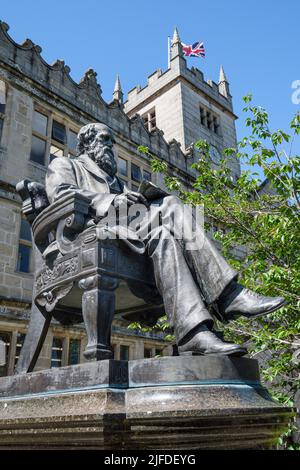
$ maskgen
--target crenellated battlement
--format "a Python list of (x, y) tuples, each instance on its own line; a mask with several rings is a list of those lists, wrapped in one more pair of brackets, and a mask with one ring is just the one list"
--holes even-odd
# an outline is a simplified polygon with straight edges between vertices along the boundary
[(163, 92), (165, 87), (173, 83), (177, 79), (186, 80), (191, 85), (228, 110), (232, 112), (232, 101), (230, 95), (225, 96), (223, 87), (219, 84), (212, 80), (205, 80), (203, 72), (196, 67), (188, 68), (185, 58), (182, 56), (177, 56), (170, 61), (170, 68), (164, 71), (158, 69), (148, 76), (147, 83), (144, 87), (138, 85), (129, 91), (127, 95), (127, 101), (124, 103), (126, 112), (131, 113), (138, 107), (150, 97), (161, 90)]
[(161, 69), (157, 69), (157, 70), (152, 73), (152, 74), (148, 76), (147, 81), (147, 85), (150, 85), (162, 75), (162, 73)]
[(140, 94), (141, 89), (142, 89), (140, 85), (138, 85), (136, 86), (130, 90), (129, 90), (127, 94), (128, 98), (131, 97), (135, 97), (139, 92)]

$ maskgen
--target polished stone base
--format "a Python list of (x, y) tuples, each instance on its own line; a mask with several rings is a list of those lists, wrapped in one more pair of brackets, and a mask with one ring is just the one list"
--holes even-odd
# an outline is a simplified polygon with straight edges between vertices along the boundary
[(278, 438), (286, 429), (294, 414), (293, 409), (282, 407), (272, 401), (268, 392), (260, 385), (257, 361), (244, 358), (190, 356), (140, 360), (130, 362), (107, 360), (0, 379), (0, 449), (93, 449), (120, 450), (125, 449), (158, 450), (235, 449), (266, 449), (272, 447)]

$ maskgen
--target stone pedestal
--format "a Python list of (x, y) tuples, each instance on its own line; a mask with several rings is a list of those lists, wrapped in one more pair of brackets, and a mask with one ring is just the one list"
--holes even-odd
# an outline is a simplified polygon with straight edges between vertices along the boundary
[(16, 376), (0, 378), (0, 449), (52, 449), (165, 450), (232, 449), (266, 449), (272, 447), (278, 438), (286, 429), (294, 414), (294, 409), (282, 407), (272, 401), (266, 389), (260, 384), (257, 361), (244, 358), (186, 356), (129, 361), (106, 360)]

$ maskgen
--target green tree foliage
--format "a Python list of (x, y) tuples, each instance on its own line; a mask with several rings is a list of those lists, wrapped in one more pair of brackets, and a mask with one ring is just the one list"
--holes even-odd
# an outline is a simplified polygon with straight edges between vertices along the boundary
[[(242, 342), (249, 341), (250, 355), (254, 357), (265, 351), (266, 361), (262, 370), (262, 377), (277, 400), (284, 404), (291, 404), (300, 381), (300, 272), (300, 231), (299, 226), (300, 210), (300, 157), (292, 154), (296, 138), (300, 135), (300, 114), (296, 115), (290, 124), (289, 134), (280, 130), (274, 131), (270, 129), (268, 113), (262, 108), (252, 104), (252, 99), (250, 95), (244, 98), (245, 103), (246, 123), (250, 131), (248, 136), (240, 141), (237, 149), (229, 148), (224, 150), (221, 161), (217, 164), (213, 163), (210, 154), (210, 145), (205, 141), (201, 140), (196, 143), (194, 152), (196, 156), (192, 167), (198, 172), (191, 189), (186, 190), (175, 176), (170, 176), (166, 164), (152, 157), (152, 170), (164, 173), (167, 187), (171, 190), (176, 190), (185, 203), (204, 206), (208, 226), (212, 224), (220, 228), (214, 235), (229, 263), (241, 273), (240, 280), (244, 285), (258, 293), (275, 296), (280, 295), (285, 297), (286, 305), (276, 312), (260, 319), (247, 320), (239, 319), (226, 325), (225, 330), (226, 339)], [(230, 159), (240, 159), (243, 170), (238, 178), (234, 177), (230, 168)], [(243, 247), (244, 256), (237, 256), (235, 247)], [(142, 152), (150, 154), (148, 149), (140, 148)]]

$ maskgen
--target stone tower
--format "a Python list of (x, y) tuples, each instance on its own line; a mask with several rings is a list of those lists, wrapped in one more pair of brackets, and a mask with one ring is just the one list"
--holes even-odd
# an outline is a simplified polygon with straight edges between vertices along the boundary
[[(147, 84), (144, 88), (137, 86), (128, 92), (128, 98), (124, 105), (124, 109), (128, 116), (132, 117), (136, 114), (141, 115), (148, 130), (152, 132), (157, 128), (163, 131), (165, 139), (169, 142), (175, 139), (181, 144), (181, 150), (188, 154), (191, 144), (200, 139), (205, 139), (211, 144), (212, 156), (215, 161), (219, 159), (224, 147), (236, 147), (236, 134), (235, 123), (236, 117), (233, 111), (232, 98), (230, 94), (229, 85), (222, 66), (220, 70), (219, 84), (211, 80), (205, 81), (203, 74), (200, 70), (194, 67), (188, 68), (187, 63), (183, 55), (180, 37), (177, 29), (175, 29), (170, 52), (170, 67), (164, 72), (158, 69), (148, 77)], [(240, 170), (239, 164), (237, 160), (231, 163), (233, 174), (239, 174)]]

